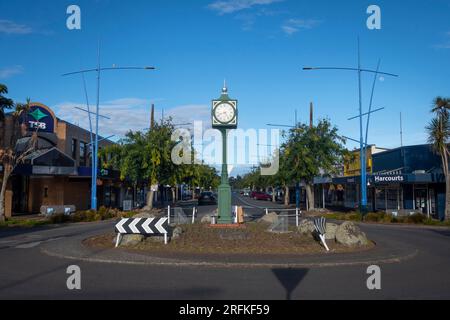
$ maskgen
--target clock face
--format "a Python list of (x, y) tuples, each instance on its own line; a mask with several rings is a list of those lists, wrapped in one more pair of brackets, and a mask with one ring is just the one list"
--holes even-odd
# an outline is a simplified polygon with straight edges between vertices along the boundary
[(227, 103), (220, 103), (215, 109), (214, 115), (217, 120), (222, 123), (228, 123), (232, 121), (235, 117), (235, 111), (232, 105), (231, 105)]

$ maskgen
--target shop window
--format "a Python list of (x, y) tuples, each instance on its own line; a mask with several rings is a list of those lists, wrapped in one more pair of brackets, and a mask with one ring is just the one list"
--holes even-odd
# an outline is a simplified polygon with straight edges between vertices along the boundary
[(44, 198), (48, 198), (48, 187), (45, 187), (44, 190)]
[(80, 166), (85, 167), (87, 163), (87, 144), (84, 142), (80, 142)]
[(399, 209), (399, 204), (398, 189), (387, 189), (386, 192), (386, 209), (390, 209), (397, 210)]
[(386, 210), (386, 193), (385, 189), (376, 189), (376, 209), (379, 210)]
[(75, 161), (77, 158), (77, 139), (72, 139), (71, 152), (72, 157)]

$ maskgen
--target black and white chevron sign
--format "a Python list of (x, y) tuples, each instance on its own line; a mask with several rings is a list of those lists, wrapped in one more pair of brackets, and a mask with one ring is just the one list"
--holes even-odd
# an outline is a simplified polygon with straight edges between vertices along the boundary
[(316, 219), (314, 221), (314, 225), (317, 232), (321, 235), (325, 235), (326, 231), (326, 219), (324, 217), (320, 217), (322, 218)]
[(168, 218), (130, 218), (128, 219), (123, 219), (118, 223), (116, 224), (115, 229), (116, 233), (123, 234), (138, 234), (147, 235), (168, 234), (169, 225), (168, 224)]

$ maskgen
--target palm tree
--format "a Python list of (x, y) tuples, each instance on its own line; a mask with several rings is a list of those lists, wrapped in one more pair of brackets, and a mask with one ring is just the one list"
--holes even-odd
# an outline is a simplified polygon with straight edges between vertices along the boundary
[[(21, 103), (13, 104), (15, 108), (12, 114), (13, 123), (10, 143), (0, 148), (0, 162), (3, 167), (3, 174), (0, 186), (0, 222), (5, 221), (5, 199), (7, 183), (17, 165), (21, 164), (26, 156), (35, 150), (37, 141), (37, 132), (34, 133), (28, 144), (26, 149), (22, 153), (18, 154), (15, 149), (18, 133), (18, 121), (21, 116), (30, 109), (30, 99), (27, 99), (27, 102), (23, 104)], [(3, 112), (3, 123), (5, 117)]]
[(435, 118), (431, 120), (430, 124), (426, 127), (428, 134), (428, 141), (432, 146), (433, 150), (440, 155), (442, 162), (442, 167), (446, 183), (446, 199), (445, 214), (446, 220), (450, 220), (450, 185), (449, 162), (449, 148), (448, 150), (450, 135), (450, 121), (449, 117), (450, 103), (450, 98), (437, 97), (433, 102), (431, 112), (435, 114)]

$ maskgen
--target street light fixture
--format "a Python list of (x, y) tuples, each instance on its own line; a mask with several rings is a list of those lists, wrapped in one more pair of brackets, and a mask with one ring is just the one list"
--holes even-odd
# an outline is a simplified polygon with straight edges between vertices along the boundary
[[(155, 70), (155, 67), (148, 66), (140, 67), (133, 66), (121, 67), (101, 67), (100, 62), (100, 46), (99, 44), (98, 53), (98, 63), (97, 68), (91, 69), (87, 69), (79, 71), (72, 72), (61, 75), (64, 76), (68, 76), (80, 74), (82, 75), (84, 80), (84, 73), (97, 72), (97, 92), (96, 111), (95, 113), (88, 110), (82, 110), (88, 112), (89, 121), (92, 113), (96, 116), (95, 141), (91, 141), (93, 144), (92, 148), (93, 152), (92, 170), (91, 189), (91, 210), (97, 210), (97, 183), (98, 149), (99, 137), (98, 133), (99, 125), (99, 117), (105, 117), (100, 115), (99, 109), (100, 99), (100, 77), (101, 71), (116, 70)], [(92, 135), (92, 128), (91, 130), (91, 137)]]
[[(358, 72), (358, 83), (359, 105), (359, 115), (350, 119), (360, 118), (360, 151), (361, 183), (361, 209), (364, 215), (367, 210), (367, 189), (366, 152), (369, 123), (371, 114), (382, 109), (372, 111), (372, 104), (376, 81), (378, 75), (383, 75), (395, 77), (399, 75), (379, 71), (380, 61), (378, 63), (377, 70), (363, 69), (361, 68), (360, 49), (360, 42), (358, 37), (358, 68), (328, 67), (303, 67), (303, 70), (307, 71), (320, 70), (333, 70), (356, 71)], [(372, 90), (369, 109), (368, 113), (363, 114), (362, 109), (362, 89), (361, 76), (362, 72), (372, 73), (375, 75)], [(366, 130), (365, 140), (364, 142), (363, 123), (363, 116), (368, 115)]]

